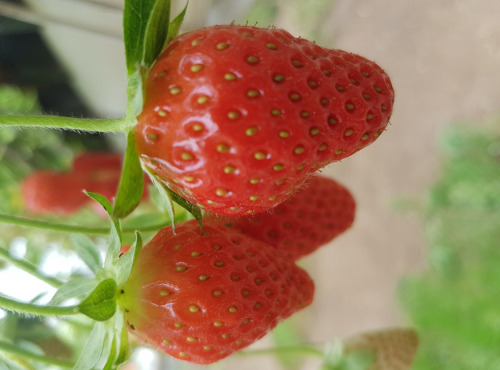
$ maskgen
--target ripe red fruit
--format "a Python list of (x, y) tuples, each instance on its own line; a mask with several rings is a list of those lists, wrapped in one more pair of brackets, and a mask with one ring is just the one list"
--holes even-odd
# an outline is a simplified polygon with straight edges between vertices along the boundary
[(174, 235), (171, 227), (164, 228), (143, 248), (127, 282), (119, 288), (121, 294), (117, 301), (123, 310), (129, 329), (143, 342), (154, 346), (177, 358), (201, 364), (212, 363), (244, 348), (263, 336), (280, 321), (307, 306), (313, 301), (314, 285), (308, 274), (274, 248), (260, 241), (252, 239), (222, 225), (208, 221), (204, 223), (204, 234), (200, 236), (200, 229), (196, 220), (178, 224)]
[(72, 166), (74, 175), (83, 177), (92, 182), (106, 181), (109, 179), (115, 180), (116, 178), (120, 178), (123, 160), (123, 154), (108, 152), (84, 152), (75, 158)]
[[(82, 184), (87, 191), (92, 192), (96, 192), (105, 196), (108, 200), (112, 201), (117, 191), (121, 176), (123, 159), (123, 155), (118, 153), (104, 152), (85, 152), (74, 159), (73, 166), (73, 175), (82, 178)], [(103, 208), (95, 203), (98, 208)]]
[(309, 174), (330, 163), (347, 157), (370, 144), (384, 131), (392, 111), (394, 92), (387, 74), (376, 64), (362, 57), (339, 50), (329, 50), (303, 39), (294, 38), (284, 30), (230, 25), (209, 27), (184, 34), (174, 39), (155, 64), (147, 80), (145, 104), (136, 127), (137, 148), (143, 162), (161, 177), (175, 192), (213, 213), (235, 216), (264, 211), (282, 202), (297, 190)]
[[(26, 178), (22, 186), (22, 192), (27, 210), (35, 213), (44, 214), (53, 213), (63, 215), (69, 215), (77, 212), (89, 203), (99, 215), (106, 217), (108, 215), (101, 206), (83, 193), (84, 190), (101, 194), (111, 201), (115, 197), (121, 177), (123, 155), (118, 153), (100, 152), (86, 152), (74, 158), (72, 172), (66, 173), (51, 171), (43, 171), (35, 172)], [(143, 194), (143, 200), (150, 196), (146, 185)], [(150, 183), (148, 177), (146, 184)]]
[(38, 171), (28, 176), (22, 183), (21, 190), (24, 201), (25, 207), (28, 211), (37, 214), (49, 214), (70, 215), (80, 210), (89, 199), (82, 191), (80, 179), (75, 177), (70, 174), (51, 171)]
[(355, 209), (355, 201), (350, 192), (343, 186), (332, 179), (315, 175), (293, 196), (268, 212), (263, 212), (255, 216), (239, 217), (223, 217), (212, 215), (204, 216), (209, 220), (221, 222), (251, 237), (262, 241), (289, 255), (294, 261), (313, 252), (321, 246), (329, 242), (349, 228), (354, 221)]

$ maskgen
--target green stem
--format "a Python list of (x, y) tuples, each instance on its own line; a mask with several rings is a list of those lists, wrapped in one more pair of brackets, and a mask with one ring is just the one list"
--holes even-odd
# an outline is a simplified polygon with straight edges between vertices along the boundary
[(73, 225), (53, 223), (42, 220), (27, 219), (22, 217), (14, 216), (10, 215), (0, 214), (0, 222), (12, 224), (22, 226), (32, 227), (56, 231), (79, 233), (83, 233), (97, 235), (107, 235), (109, 232), (109, 228), (95, 227), (89, 227)]
[(58, 366), (64, 368), (68, 368), (72, 369), (74, 366), (74, 364), (70, 362), (46, 357), (46, 356), (34, 353), (21, 348), (19, 348), (9, 343), (0, 340), (0, 351), (14, 355), (19, 357), (23, 359), (27, 359), (41, 362), (46, 364)]
[(299, 354), (310, 355), (319, 357), (323, 357), (323, 351), (320, 350), (314, 347), (302, 346), (291, 346), (287, 347), (277, 347), (265, 349), (249, 350), (240, 352), (239, 355), (245, 356), (262, 355), (268, 355), (273, 354), (271, 355), (282, 354)]
[(55, 288), (60, 288), (64, 283), (57, 279), (52, 277), (47, 276), (39, 272), (36, 266), (29, 262), (28, 261), (15, 258), (10, 255), (6, 249), (0, 248), (0, 258), (5, 260), (18, 267), (26, 272), (42, 281), (43, 281)]
[(47, 306), (37, 305), (29, 303), (20, 302), (10, 298), (0, 295), (0, 308), (27, 314), (47, 316), (56, 316), (73, 315), (79, 313), (79, 306)]
[(37, 116), (31, 115), (5, 115), (0, 117), (0, 126), (35, 127), (56, 128), (74, 130), (97, 132), (127, 132), (133, 124), (130, 120), (125, 118), (111, 119), (92, 119), (42, 115)]
[[(94, 235), (108, 235), (110, 230), (109, 227), (90, 227), (74, 225), (54, 223), (41, 220), (30, 219), (11, 215), (0, 214), (0, 222), (12, 224), (20, 226), (32, 227), (49, 230), (74, 233), (80, 233)], [(170, 224), (170, 221), (165, 221), (160, 223), (139, 228), (141, 229), (130, 227), (122, 229), (122, 233), (133, 234), (136, 230), (142, 232), (156, 231), (165, 226)]]

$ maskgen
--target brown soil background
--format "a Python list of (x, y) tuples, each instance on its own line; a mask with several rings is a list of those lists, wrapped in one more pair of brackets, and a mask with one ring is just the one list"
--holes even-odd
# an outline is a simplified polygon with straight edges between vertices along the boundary
[[(347, 337), (364, 331), (409, 324), (398, 303), (398, 286), (401, 279), (424, 268), (426, 243), (423, 228), (425, 220), (416, 213), (399, 210), (393, 204), (402, 199), (425, 202), (426, 191), (439, 176), (441, 155), (439, 148), (439, 138), (452, 123), (465, 122), (475, 125), (498, 112), (500, 105), (500, 2), (484, 0), (473, 1), (393, 0), (334, 0), (319, 20), (320, 45), (334, 47), (363, 55), (379, 63), (391, 76), (396, 92), (395, 109), (388, 129), (375, 144), (352, 157), (324, 169), (323, 173), (344, 183), (353, 193), (357, 201), (357, 214), (355, 223), (351, 230), (302, 262), (316, 281), (316, 298), (312, 306), (292, 319), (302, 330), (305, 341), (317, 343)], [(285, 28), (295, 35), (305, 34), (290, 2), (282, 1), (281, 13), (276, 26)], [(228, 361), (227, 368), (251, 369), (256, 368), (280, 368), (276, 362), (263, 365), (262, 359), (250, 361)], [(306, 361), (302, 369), (317, 369), (318, 362)], [(254, 347), (265, 347), (271, 343), (265, 340)]]

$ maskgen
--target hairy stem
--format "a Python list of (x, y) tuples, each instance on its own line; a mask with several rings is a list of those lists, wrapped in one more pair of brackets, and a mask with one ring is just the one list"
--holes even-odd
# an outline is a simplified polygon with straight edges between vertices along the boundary
[(72, 369), (75, 365), (72, 363), (67, 361), (49, 358), (43, 355), (34, 353), (21, 348), (15, 346), (9, 343), (0, 340), (0, 351), (14, 355), (19, 357), (23, 359), (27, 359), (44, 363), (46, 364), (58, 366), (64, 368), (68, 368)]
[(109, 227), (89, 227), (74, 225), (54, 223), (41, 220), (29, 219), (21, 217), (15, 216), (10, 215), (0, 214), (0, 222), (12, 224), (22, 226), (32, 227), (56, 231), (79, 233), (83, 233), (97, 235), (107, 235), (109, 232)]
[[(31, 219), (10, 215), (0, 214), (0, 222), (21, 226), (31, 227), (49, 230), (74, 233), (80, 233), (94, 235), (108, 235), (110, 231), (110, 227), (92, 227), (73, 225), (48, 222), (49, 221)], [(122, 233), (128, 234), (132, 234), (136, 231), (143, 232), (147, 232), (156, 231), (165, 226), (170, 225), (170, 219), (156, 224), (148, 225), (140, 228), (126, 227), (122, 229)]]
[(52, 277), (47, 276), (43, 274), (38, 271), (37, 267), (28, 261), (20, 259), (15, 258), (10, 255), (6, 249), (0, 248), (0, 259), (3, 259), (19, 268), (42, 281), (43, 281), (55, 288), (60, 288), (64, 283), (57, 279)]
[(35, 315), (48, 316), (58, 316), (73, 315), (79, 313), (79, 309), (78, 306), (45, 306), (22, 302), (0, 295), (0, 308), (17, 312), (22, 313)]
[(130, 120), (125, 118), (111, 119), (97, 119), (77, 118), (57, 116), (39, 115), (4, 115), (0, 117), (0, 126), (35, 127), (55, 128), (73, 130), (97, 132), (126, 132), (134, 124), (130, 122)]

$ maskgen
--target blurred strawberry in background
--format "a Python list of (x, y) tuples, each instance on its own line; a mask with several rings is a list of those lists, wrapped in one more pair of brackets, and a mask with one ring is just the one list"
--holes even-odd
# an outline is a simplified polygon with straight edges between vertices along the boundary
[[(99, 193), (112, 201), (116, 194), (120, 181), (123, 158), (123, 154), (108, 152), (85, 152), (74, 159), (71, 172), (47, 171), (35, 171), (24, 179), (21, 190), (26, 210), (35, 214), (54, 214), (67, 216), (77, 212), (87, 205), (91, 205), (98, 215), (106, 216), (105, 212), (100, 205), (85, 195), (84, 191)], [(150, 195), (147, 186), (144, 187), (143, 199), (147, 199)], [(145, 175), (146, 185), (148, 180)]]

